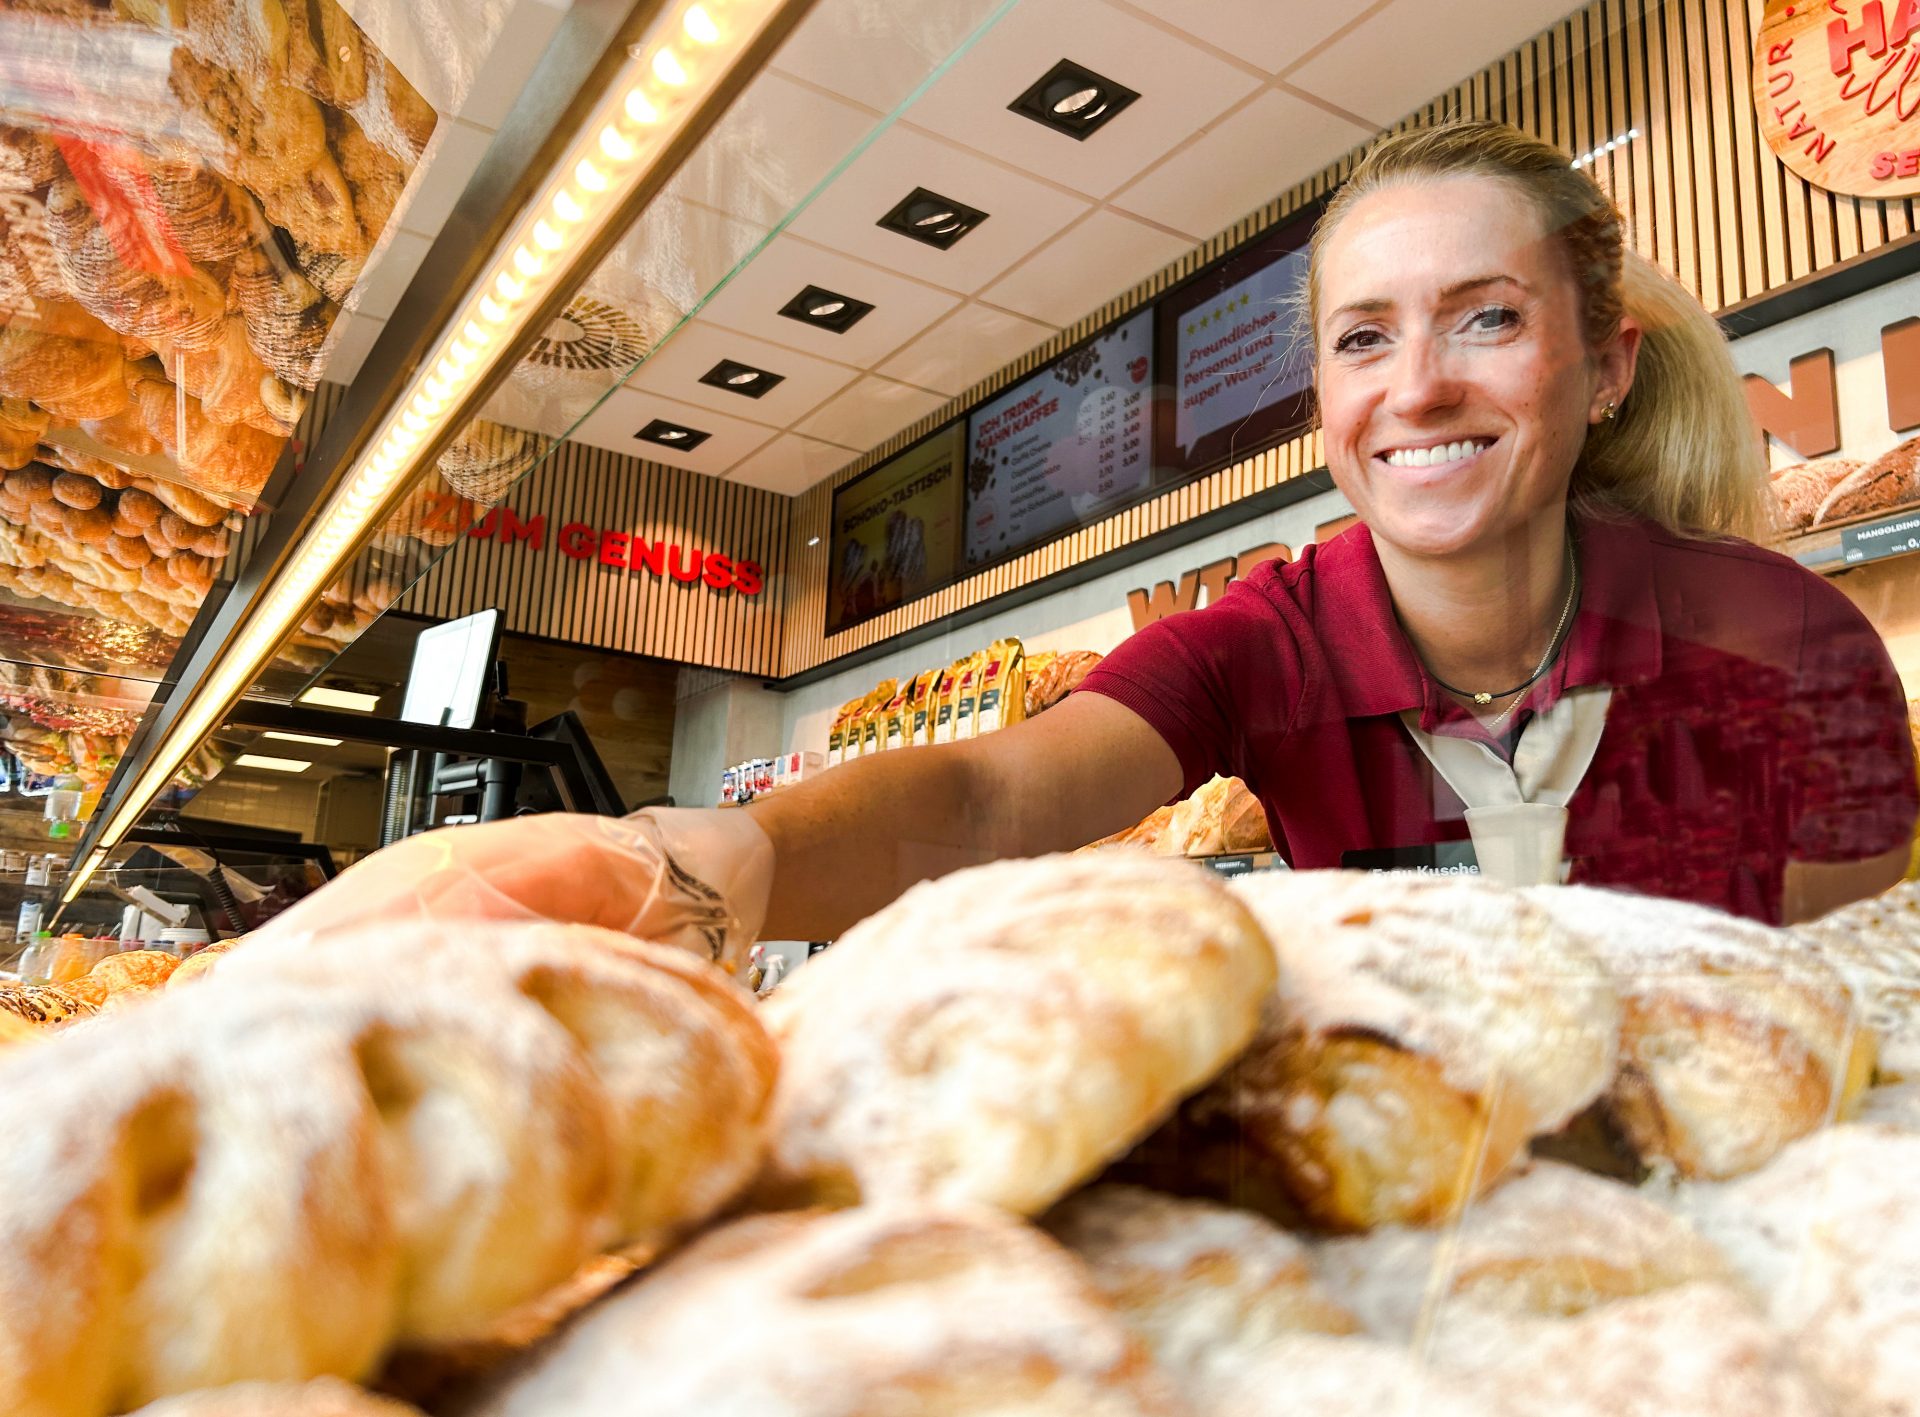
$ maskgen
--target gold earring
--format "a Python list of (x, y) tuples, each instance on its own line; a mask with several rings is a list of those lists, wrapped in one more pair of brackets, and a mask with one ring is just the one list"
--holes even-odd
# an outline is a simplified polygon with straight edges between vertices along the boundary
[(1617, 406), (1614, 402), (1610, 401), (1604, 406), (1602, 413), (1603, 419), (1610, 422), (1616, 418), (1617, 412)]

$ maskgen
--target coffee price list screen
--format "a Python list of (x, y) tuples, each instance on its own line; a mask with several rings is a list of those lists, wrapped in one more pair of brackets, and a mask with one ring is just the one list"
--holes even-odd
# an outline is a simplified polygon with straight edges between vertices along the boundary
[(1152, 311), (1148, 309), (1112, 329), (975, 411), (969, 421), (966, 563), (970, 568), (985, 565), (1126, 505), (1151, 487)]

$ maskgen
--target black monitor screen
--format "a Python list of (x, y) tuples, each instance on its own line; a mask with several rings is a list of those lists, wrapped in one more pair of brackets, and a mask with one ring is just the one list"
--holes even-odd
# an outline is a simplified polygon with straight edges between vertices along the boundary
[(1297, 321), (1305, 285), (1312, 215), (1292, 221), (1201, 274), (1161, 300), (1160, 355), (1170, 398), (1157, 419), (1157, 463), (1175, 479), (1222, 466), (1278, 441), (1310, 423), (1312, 409), (1310, 343)]
[(835, 633), (951, 582), (958, 574), (964, 422), (957, 421), (835, 490), (832, 509), (831, 564), (828, 584), (827, 633)]

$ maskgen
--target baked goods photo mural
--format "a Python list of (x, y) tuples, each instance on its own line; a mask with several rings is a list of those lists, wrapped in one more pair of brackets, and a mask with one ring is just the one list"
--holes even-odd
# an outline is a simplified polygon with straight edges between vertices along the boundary
[[(0, 581), (12, 594), (180, 635), (201, 603), (242, 519), (257, 502), (321, 375), (333, 326), (381, 245), (438, 120), (430, 106), (336, 0), (193, 0), (55, 4), (0, 0), (9, 49), (63, 76), (60, 96), (24, 89), (0, 113), (0, 472), (49, 473), (93, 482), (67, 515), (36, 511), (36, 476), (0, 499)], [(160, 502), (175, 520), (157, 526), (117, 496), (130, 489)]]

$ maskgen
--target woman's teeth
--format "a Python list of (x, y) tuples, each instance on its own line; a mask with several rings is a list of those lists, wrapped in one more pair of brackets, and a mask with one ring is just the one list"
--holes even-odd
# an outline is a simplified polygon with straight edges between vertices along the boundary
[(1457, 461), (1482, 451), (1491, 446), (1493, 439), (1474, 439), (1426, 448), (1395, 449), (1385, 454), (1383, 459), (1391, 466), (1405, 468), (1420, 468)]

